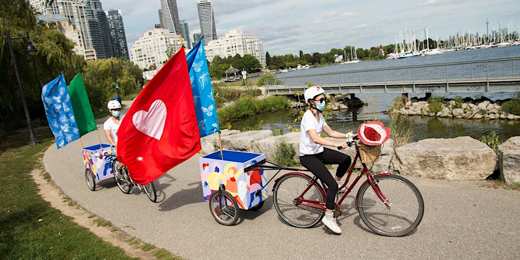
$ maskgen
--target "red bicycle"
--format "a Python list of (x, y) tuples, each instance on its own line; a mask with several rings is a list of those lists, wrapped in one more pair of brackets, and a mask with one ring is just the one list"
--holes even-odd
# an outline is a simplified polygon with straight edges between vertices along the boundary
[[(361, 160), (360, 151), (364, 153), (366, 148), (355, 140), (347, 144), (356, 148), (356, 155), (349, 170), (346, 180), (337, 190), (340, 190), (348, 185), (358, 158), (362, 163), (362, 168), (359, 174), (348, 187), (346, 192), (339, 199), (337, 194), (334, 212), (335, 217), (342, 215), (341, 203), (354, 188), (363, 175), (366, 179), (360, 186), (356, 194), (355, 204), (361, 218), (368, 228), (379, 235), (395, 237), (407, 235), (416, 230), (422, 219), (424, 212), (424, 203), (421, 193), (413, 183), (404, 177), (385, 172), (373, 176), (365, 164), (370, 162), (368, 158)], [(325, 202), (327, 187), (316, 177), (301, 172), (306, 170), (277, 166), (273, 168), (264, 164), (264, 168), (283, 170), (293, 170), (294, 172), (287, 173), (275, 180), (273, 191), (275, 209), (284, 222), (292, 226), (300, 228), (307, 228), (315, 226), (323, 217), (325, 213)], [(380, 150), (376, 157), (380, 156), (381, 148), (371, 148)]]

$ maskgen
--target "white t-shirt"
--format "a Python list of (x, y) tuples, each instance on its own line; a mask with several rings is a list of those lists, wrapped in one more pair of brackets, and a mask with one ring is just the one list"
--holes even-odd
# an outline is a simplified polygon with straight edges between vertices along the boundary
[(323, 127), (327, 125), (321, 113), (319, 113), (319, 117), (320, 121), (318, 122), (315, 117), (310, 110), (307, 110), (302, 117), (300, 133), (300, 156), (317, 154), (323, 152), (324, 150), (323, 146), (314, 142), (311, 138), (308, 132), (309, 129), (315, 129), (319, 137), (322, 131)]
[[(104, 130), (110, 130), (110, 134), (113, 140), (117, 143), (118, 141), (117, 132), (119, 128), (120, 124), (119, 124), (117, 124), (113, 121), (111, 115), (104, 123)], [(122, 123), (121, 122), (124, 116), (121, 115), (119, 118), (120, 121), (118, 122)]]

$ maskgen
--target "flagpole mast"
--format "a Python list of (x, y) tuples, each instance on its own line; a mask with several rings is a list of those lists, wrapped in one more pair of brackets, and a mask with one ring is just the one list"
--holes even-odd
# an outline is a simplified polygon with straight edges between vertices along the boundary
[(96, 128), (96, 130), (97, 134), (100, 145), (101, 150), (103, 148), (102, 145), (99, 132)]

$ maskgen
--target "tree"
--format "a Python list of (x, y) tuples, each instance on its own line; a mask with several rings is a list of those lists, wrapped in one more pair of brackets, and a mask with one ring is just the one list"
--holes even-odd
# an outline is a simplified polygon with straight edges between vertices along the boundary
[(255, 72), (259, 70), (261, 67), (260, 62), (253, 56), (249, 54), (245, 54), (244, 57), (235, 60), (232, 64), (233, 67), (238, 69), (241, 70), (245, 70), (249, 73)]
[(271, 57), (269, 53), (270, 52), (266, 52), (266, 66), (267, 66), (271, 65)]
[(300, 60), (303, 59), (303, 55), (304, 55), (302, 50), (300, 50), (299, 54), (299, 58)]

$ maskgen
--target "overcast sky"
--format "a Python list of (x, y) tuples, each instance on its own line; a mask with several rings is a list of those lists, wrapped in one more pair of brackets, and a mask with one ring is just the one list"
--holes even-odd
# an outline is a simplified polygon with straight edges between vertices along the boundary
[[(520, 0), (372, 0), (356, 1), (334, 0), (212, 0), (218, 37), (223, 37), (230, 29), (239, 29), (258, 38), (263, 43), (265, 51), (272, 55), (298, 54), (301, 49), (304, 53), (327, 52), (332, 48), (343, 48), (348, 45), (364, 48), (395, 43), (395, 38), (407, 31), (412, 31), (419, 40), (424, 39), (424, 29), (428, 27), (429, 37), (445, 39), (450, 35), (477, 31), (486, 33), (486, 17), (489, 21), (489, 32), (499, 24), (503, 29), (512, 25), (513, 31), (518, 31), (520, 23)], [(155, 24), (159, 23), (158, 11), (160, 7), (160, 0), (101, 0), (104, 10), (119, 9), (123, 17), (129, 47), (148, 30), (153, 29)], [(200, 29), (197, 11), (196, 0), (177, 0), (180, 19), (185, 19), (191, 32)]]

